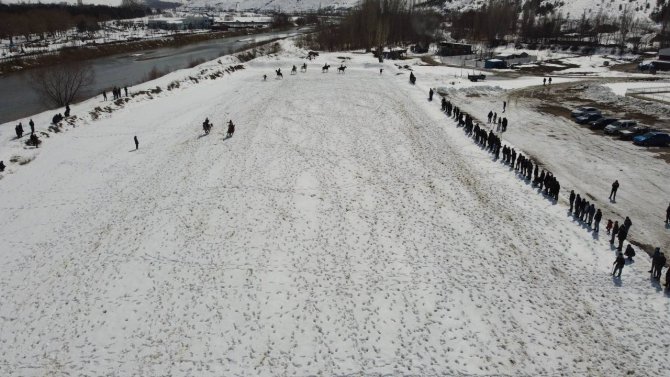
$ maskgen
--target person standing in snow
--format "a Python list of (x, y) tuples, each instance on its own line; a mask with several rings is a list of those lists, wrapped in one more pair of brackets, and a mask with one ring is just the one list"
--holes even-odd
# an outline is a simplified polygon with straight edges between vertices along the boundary
[(595, 223), (594, 228), (594, 232), (598, 233), (599, 231), (599, 224), (602, 218), (602, 213), (600, 209), (598, 209), (594, 217)]
[(626, 229), (627, 232), (632, 225), (632, 222), (628, 216), (626, 216), (626, 217), (623, 224)]
[(663, 253), (660, 253), (658, 260), (658, 261), (654, 276), (655, 279), (660, 280), (661, 274), (662, 276), (662, 271), (665, 266), (667, 260)]
[[(612, 275), (620, 278), (622, 270), (625, 264), (625, 260), (623, 255), (620, 251), (617, 255), (616, 259), (613, 264), (615, 266)], [(618, 270), (618, 275), (617, 273)]]
[(497, 112), (494, 112), (493, 119), (493, 123), (495, 124), (497, 120)]
[(107, 101), (107, 98), (106, 91), (102, 91), (103, 99), (105, 101)]
[(17, 134), (17, 139), (22, 137), (23, 133), (23, 128), (21, 123), (19, 123), (15, 128), (16, 136)]
[(128, 90), (127, 86), (124, 86), (124, 88), (125, 96), (128, 97)]
[(139, 142), (137, 136), (134, 136), (134, 141), (136, 148), (137, 151), (139, 147)]
[(665, 222), (666, 224), (670, 224), (670, 204), (669, 204), (667, 209), (666, 210), (666, 218)]
[(611, 237), (610, 242), (610, 244), (614, 244), (614, 240), (619, 231), (619, 226), (618, 221), (615, 221), (614, 225), (613, 225)]
[(651, 268), (648, 272), (651, 273), (652, 278), (656, 273), (656, 268), (657, 268), (660, 255), (660, 249), (661, 248), (657, 247), (654, 252), (651, 259), (652, 259), (652, 263)]
[(619, 185), (618, 180), (615, 180), (612, 186), (611, 192), (609, 198), (611, 200), (614, 202), (616, 201), (616, 195)]
[(32, 119), (30, 119), (29, 124), (31, 130), (31, 134), (34, 134), (34, 123)]
[(491, 122), (493, 116), (493, 112), (491, 110), (488, 114), (488, 123), (492, 123)]
[(546, 83), (547, 79), (545, 78), (543, 78), (543, 86), (547, 84)]
[(70, 109), (69, 104), (66, 104), (64, 116), (67, 117), (69, 117), (70, 113)]
[(434, 92), (432, 88), (430, 88), (429, 91), (429, 101), (432, 101)]
[(595, 207), (593, 203), (592, 202), (589, 208), (588, 219), (588, 224), (590, 228), (592, 225), (595, 213), (596, 212)]
[(618, 251), (621, 251), (623, 248), (623, 244), (627, 237), (628, 231), (626, 227), (622, 225), (622, 226), (619, 227), (619, 231), (617, 235), (618, 241), (619, 239), (619, 244), (617, 248)]
[(5, 167), (4, 161), (1, 161), (0, 159), (0, 172), (4, 172), (6, 165)]
[(505, 113), (506, 109), (506, 101), (503, 101), (503, 111), (501, 112)]
[(607, 235), (610, 235), (613, 224), (612, 220), (608, 218), (606, 228)]
[(228, 125), (227, 136), (229, 138), (233, 136), (235, 130), (235, 126), (232, 121), (233, 120), (230, 120)]
[(573, 205), (576, 197), (574, 191), (575, 190), (571, 190), (571, 192), (569, 198), (570, 207), (569, 211), (572, 215), (573, 209)]
[(550, 86), (552, 82), (552, 78), (550, 76), (548, 79), (548, 83)]

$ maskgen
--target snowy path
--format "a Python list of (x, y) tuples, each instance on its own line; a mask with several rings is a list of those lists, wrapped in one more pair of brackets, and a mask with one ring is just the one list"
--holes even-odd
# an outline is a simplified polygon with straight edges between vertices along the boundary
[[(521, 375), (621, 375), (630, 369), (642, 374), (658, 374), (669, 343), (660, 329), (669, 329), (667, 298), (648, 288), (645, 259), (624, 270), (623, 286), (617, 286), (608, 274), (614, 254), (602, 252), (602, 244), (567, 222), (563, 206), (551, 205), (463, 136), (418, 89), (405, 85), (406, 76), (377, 75), (375, 69), (353, 64), (345, 75), (315, 72), (262, 83), (260, 68), (245, 70), (227, 82), (205, 82), (164, 98), (130, 105), (112, 116), (49, 142), (36, 160), (2, 180), (0, 228), (0, 374), (7, 376), (80, 375), (207, 376), (236, 375)], [(238, 126), (234, 138), (223, 141), (224, 124), (231, 116)], [(208, 115), (215, 125), (212, 135), (200, 137), (200, 122)], [(140, 138), (140, 151), (130, 152), (134, 134)]]

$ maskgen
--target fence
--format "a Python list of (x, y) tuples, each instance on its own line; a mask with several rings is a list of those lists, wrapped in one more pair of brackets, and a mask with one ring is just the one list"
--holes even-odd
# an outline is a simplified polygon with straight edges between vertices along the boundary
[(667, 104), (670, 104), (670, 86), (659, 86), (657, 87), (647, 88), (643, 88), (627, 89), (625, 95), (631, 97), (646, 100), (650, 100)]

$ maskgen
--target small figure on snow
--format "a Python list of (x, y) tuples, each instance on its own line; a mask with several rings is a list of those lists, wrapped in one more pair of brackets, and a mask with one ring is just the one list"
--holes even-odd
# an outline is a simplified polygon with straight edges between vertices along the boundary
[(233, 120), (230, 120), (228, 125), (227, 136), (229, 138), (233, 136), (235, 130), (235, 126), (232, 121)]
[[(616, 259), (613, 264), (615, 266), (612, 275), (620, 278), (622, 270), (625, 264), (625, 260), (623, 255), (620, 251), (617, 255)], [(618, 270), (618, 275), (617, 273)]]
[(611, 219), (608, 219), (607, 221), (606, 230), (608, 235), (612, 234), (611, 233), (612, 227), (613, 227), (613, 223)]
[(29, 124), (31, 130), (31, 134), (35, 133), (34, 132), (34, 123), (32, 119), (30, 119)]
[(17, 139), (21, 138), (23, 134), (23, 128), (21, 123), (19, 123), (15, 128), (16, 136), (17, 134)]
[(629, 262), (631, 262), (634, 260), (632, 259), (636, 254), (631, 244), (629, 243), (627, 246), (625, 251), (624, 254), (628, 259)]
[(139, 142), (137, 136), (134, 136), (134, 141), (136, 148), (137, 151), (139, 147)]
[(612, 185), (611, 193), (610, 194), (609, 199), (614, 202), (616, 201), (616, 194), (619, 187), (618, 179), (617, 181), (616, 179)]
[(429, 101), (432, 101), (434, 92), (432, 88), (430, 88), (429, 91)]
[(0, 172), (4, 172), (6, 165), (5, 167), (4, 161), (0, 161)]

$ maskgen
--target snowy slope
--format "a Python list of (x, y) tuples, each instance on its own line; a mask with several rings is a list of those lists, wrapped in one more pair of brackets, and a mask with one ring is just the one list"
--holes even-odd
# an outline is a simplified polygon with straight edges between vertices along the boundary
[[(48, 139), (30, 164), (15, 167), (0, 179), (0, 376), (84, 375), (201, 376), (276, 375), (588, 375), (662, 375), (667, 347), (668, 299), (649, 287), (646, 258), (626, 267), (621, 282), (610, 277), (612, 254), (604, 241), (597, 240), (566, 219), (564, 205), (550, 203), (469, 140), (439, 110), (439, 104), (426, 102), (424, 89), (407, 85), (407, 73), (387, 63), (381, 76), (373, 57), (354, 54), (321, 55), (304, 74), (288, 75), (289, 66), (305, 62), (290, 52), (249, 62), (244, 70), (128, 103), (109, 115)], [(336, 56), (349, 56), (347, 74), (320, 73), (323, 63), (340, 64)], [(217, 64), (208, 63), (144, 86), (163, 85)], [(225, 140), (223, 124), (232, 118), (238, 126), (234, 137)], [(215, 125), (212, 135), (203, 136), (199, 124), (207, 116)], [(260, 80), (279, 66), (286, 72), (283, 80)], [(7, 132), (0, 133), (3, 148), (17, 148)], [(98, 104), (94, 99), (73, 109), (79, 115)], [(138, 135), (141, 149), (133, 152), (132, 136)]]
[[(624, 9), (628, 6), (628, 10), (635, 13), (641, 17), (648, 16), (656, 5), (656, 1), (640, 0), (561, 0), (545, 0), (541, 2), (541, 7), (548, 7), (556, 12), (560, 12), (564, 16), (570, 18), (580, 18), (584, 13), (588, 16), (594, 16), (601, 11), (606, 14), (615, 17), (621, 14)], [(427, 3), (443, 3), (441, 7), (448, 10), (463, 10), (479, 8), (488, 3), (488, 0), (447, 0)], [(649, 8), (646, 7), (649, 3)]]

